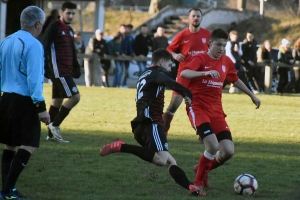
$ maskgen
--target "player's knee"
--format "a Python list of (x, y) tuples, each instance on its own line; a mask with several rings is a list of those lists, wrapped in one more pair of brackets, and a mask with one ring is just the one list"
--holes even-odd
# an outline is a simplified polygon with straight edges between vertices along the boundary
[(221, 153), (221, 157), (223, 157), (223, 160), (229, 160), (232, 156), (233, 158), (234, 153), (234, 149), (229, 148), (231, 149), (226, 149), (222, 152)]
[(167, 164), (168, 158), (162, 155), (160, 155), (157, 153), (156, 152), (153, 159), (153, 163), (159, 166), (166, 166)]
[(79, 93), (71, 97), (73, 102), (76, 104), (80, 101), (80, 94)]
[(206, 152), (207, 150), (210, 154), (215, 155), (217, 153), (218, 149), (218, 144), (216, 143), (217, 144), (213, 143), (209, 143), (211, 144), (207, 144), (206, 147)]
[(22, 146), (24, 145), (20, 146), (20, 149), (23, 149), (27, 151), (31, 154), (35, 151), (36, 147), (26, 146)]

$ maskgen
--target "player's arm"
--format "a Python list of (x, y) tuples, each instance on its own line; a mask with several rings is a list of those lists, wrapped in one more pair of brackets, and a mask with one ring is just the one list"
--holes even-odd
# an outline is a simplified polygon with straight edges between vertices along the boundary
[(233, 83), (237, 88), (238, 86), (238, 88), (249, 96), (254, 104), (256, 105), (256, 109), (258, 109), (259, 108), (261, 103), (260, 99), (257, 98), (248, 88), (239, 78), (237, 81)]
[(184, 61), (185, 56), (184, 55), (180, 53), (175, 53), (180, 51), (181, 43), (180, 44), (181, 39), (181, 35), (180, 33), (178, 34), (174, 37), (174, 39), (171, 44), (167, 47), (167, 49), (172, 55), (173, 59), (178, 60), (176, 61), (180, 62)]
[(220, 76), (219, 72), (215, 70), (205, 71), (198, 71), (187, 69), (186, 69), (181, 72), (180, 76), (186, 79), (191, 79), (200, 77), (205, 76), (210, 76), (214, 78), (219, 78)]
[(165, 72), (159, 72), (156, 78), (156, 83), (160, 85), (163, 85), (177, 92), (183, 96), (184, 98), (186, 97), (190, 98), (191, 101), (192, 99), (192, 95), (191, 91), (181, 85), (174, 80)]

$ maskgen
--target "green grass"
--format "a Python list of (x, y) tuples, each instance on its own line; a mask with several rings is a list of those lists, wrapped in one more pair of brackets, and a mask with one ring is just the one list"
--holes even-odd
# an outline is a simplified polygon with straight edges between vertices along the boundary
[[(188, 196), (188, 192), (175, 184), (165, 168), (161, 168), (143, 161), (134, 156), (127, 154), (113, 154), (106, 157), (99, 157), (99, 149), (105, 144), (118, 137), (129, 143), (136, 144), (131, 133), (130, 121), (135, 115), (135, 89), (95, 88), (78, 87), (81, 93), (81, 101), (71, 112), (61, 126), (62, 134), (65, 139), (70, 140), (70, 144), (64, 144), (45, 141), (47, 127), (43, 126), (40, 148), (33, 154), (29, 163), (21, 175), (17, 184), (17, 188), (33, 200), (140, 200), (186, 200), (195, 198)], [(211, 172), (211, 179), (214, 185), (213, 189), (207, 192), (206, 200), (233, 200), (242, 199), (279, 200), (295, 200), (300, 198), (300, 183), (299, 168), (300, 164), (299, 149), (300, 144), (299, 125), (299, 97), (293, 96), (260, 95), (262, 102), (261, 109), (257, 110), (248, 97), (241, 94), (223, 94), (224, 111), (228, 114), (227, 120), (232, 130), (236, 152), (233, 158), (223, 166)], [(169, 148), (178, 163), (186, 172), (188, 177), (193, 181), (194, 175), (192, 168), (205, 148), (196, 141), (195, 133), (191, 127), (182, 104), (176, 114), (169, 135)], [(244, 197), (235, 194), (233, 187), (233, 181), (240, 173), (249, 173), (255, 175), (258, 181), (258, 191), (254, 196)], [(45, 85), (45, 97), (50, 106), (50, 85)], [(170, 102), (171, 91), (166, 91), (166, 104)]]

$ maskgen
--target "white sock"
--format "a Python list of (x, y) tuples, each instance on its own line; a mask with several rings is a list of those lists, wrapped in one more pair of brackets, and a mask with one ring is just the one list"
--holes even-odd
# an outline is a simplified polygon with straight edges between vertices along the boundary
[(205, 150), (204, 153), (204, 155), (207, 159), (212, 160), (213, 160), (216, 155), (213, 155), (209, 153), (209, 152)]

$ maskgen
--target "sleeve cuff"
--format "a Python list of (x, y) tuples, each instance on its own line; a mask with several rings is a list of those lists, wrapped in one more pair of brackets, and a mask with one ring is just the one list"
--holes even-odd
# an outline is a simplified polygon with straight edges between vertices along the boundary
[(36, 106), (38, 113), (40, 113), (46, 111), (46, 106), (45, 101), (41, 101), (43, 102), (39, 102), (34, 105)]

